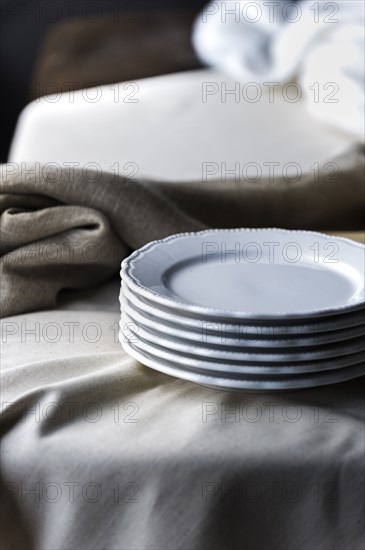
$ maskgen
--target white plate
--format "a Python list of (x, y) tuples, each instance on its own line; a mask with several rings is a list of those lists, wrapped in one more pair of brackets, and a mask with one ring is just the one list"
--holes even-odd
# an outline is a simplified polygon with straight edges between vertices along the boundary
[(121, 277), (135, 293), (172, 310), (208, 318), (251, 319), (311, 319), (323, 316), (336, 315), (364, 307), (364, 246), (350, 240), (307, 231), (289, 231), (281, 229), (235, 229), (231, 230), (209, 230), (197, 233), (188, 233), (171, 236), (163, 240), (150, 243), (135, 252), (122, 263)]
[(197, 358), (202, 358), (224, 361), (240, 362), (245, 361), (254, 362), (287, 363), (309, 361), (319, 361), (323, 359), (335, 358), (360, 352), (365, 351), (365, 340), (361, 338), (350, 340), (343, 343), (320, 346), (315, 348), (308, 348), (298, 351), (294, 348), (286, 351), (274, 349), (275, 350), (257, 347), (245, 349), (243, 346), (239, 349), (229, 348), (214, 348), (209, 345), (205, 346), (201, 343), (200, 345), (187, 341), (180, 341), (174, 338), (165, 335), (161, 335), (153, 330), (136, 324), (125, 312), (122, 312), (121, 328), (125, 331), (135, 333), (137, 341), (141, 339), (147, 342)]
[(323, 373), (283, 378), (279, 380), (257, 379), (246, 376), (239, 379), (227, 377), (207, 375), (187, 368), (179, 368), (174, 364), (142, 351), (129, 342), (124, 342), (123, 334), (119, 336), (124, 350), (138, 361), (147, 366), (165, 374), (193, 382), (216, 389), (226, 390), (255, 391), (284, 391), (296, 389), (302, 389), (337, 383), (355, 378), (364, 375), (364, 365), (348, 367), (334, 371)]
[(213, 358), (207, 358), (203, 356), (198, 358), (157, 345), (151, 342), (146, 341), (139, 337), (138, 339), (131, 333), (129, 328), (120, 322), (120, 335), (123, 335), (124, 342), (129, 343), (142, 351), (150, 353), (156, 357), (178, 364), (177, 366), (187, 367), (203, 371), (211, 371), (220, 372), (224, 375), (231, 375), (235, 377), (239, 374), (247, 374), (260, 376), (268, 374), (273, 375), (313, 373), (317, 373), (323, 371), (340, 369), (351, 366), (361, 364), (365, 364), (365, 352), (361, 352), (331, 359), (316, 361), (299, 362), (290, 364), (279, 364), (275, 362), (271, 363), (270, 362), (262, 363), (243, 361), (239, 363), (218, 361)]
[(163, 322), (166, 326), (179, 329), (188, 329), (199, 333), (203, 330), (207, 333), (213, 334), (225, 332), (227, 334), (235, 335), (237, 331), (242, 332), (248, 336), (257, 337), (265, 337), (311, 335), (326, 332), (337, 331), (361, 325), (365, 325), (365, 310), (363, 309), (350, 313), (314, 320), (314, 322), (297, 324), (292, 321), (288, 320), (288, 324), (254, 324), (250, 322), (241, 323), (237, 320), (222, 321), (213, 319), (198, 319), (182, 313), (174, 313), (160, 305), (135, 294), (128, 287), (126, 283), (122, 281), (120, 296), (120, 301), (124, 295), (132, 305), (139, 311), (154, 318), (158, 322)]
[(277, 337), (265, 338), (259, 335), (255, 337), (246, 334), (243, 330), (237, 331), (235, 335), (231, 334), (226, 334), (224, 330), (216, 330), (216, 334), (208, 333), (204, 328), (203, 324), (200, 331), (193, 331), (167, 325), (162, 321), (140, 310), (125, 297), (121, 296), (120, 301), (122, 311), (126, 313), (137, 325), (151, 330), (157, 335), (161, 337), (165, 335), (176, 339), (182, 342), (221, 348), (227, 347), (240, 348), (244, 349), (252, 347), (257, 348), (297, 348), (295, 349), (322, 345), (344, 341), (352, 338), (365, 337), (365, 325), (352, 328), (304, 336), (298, 333), (287, 337)]

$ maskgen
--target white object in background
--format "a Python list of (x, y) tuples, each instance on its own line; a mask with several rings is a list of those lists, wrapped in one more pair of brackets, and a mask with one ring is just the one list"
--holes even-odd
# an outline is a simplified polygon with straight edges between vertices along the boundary
[(275, 89), (275, 101), (271, 103), (269, 90), (263, 86), (261, 100), (251, 103), (241, 89), (238, 95), (223, 92), (235, 88), (235, 82), (219, 72), (207, 69), (137, 80), (132, 87), (129, 82), (41, 98), (28, 105), (21, 114), (12, 144), (9, 161), (17, 163), (57, 163), (65, 167), (75, 163), (82, 167), (92, 163), (107, 171), (135, 177), (170, 180), (202, 180), (206, 175), (208, 179), (234, 178), (237, 172), (245, 175), (247, 164), (256, 163), (264, 176), (270, 173), (269, 163), (276, 163), (274, 175), (280, 178), (286, 165), (297, 163), (303, 172), (313, 172), (316, 166), (329, 160), (351, 148), (356, 141), (347, 134), (330, 130), (317, 119), (308, 115), (303, 101), (294, 102), (286, 101), (280, 89)]
[(198, 54), (204, 62), (243, 82), (277, 82), (282, 84), (296, 77), (301, 86), (311, 113), (328, 123), (351, 133), (360, 141), (364, 139), (364, 2), (360, 0), (342, 0), (335, 2), (310, 2), (306, 0), (296, 3), (286, 0), (275, 2), (227, 1), (212, 1), (196, 19), (193, 35), (193, 43)]

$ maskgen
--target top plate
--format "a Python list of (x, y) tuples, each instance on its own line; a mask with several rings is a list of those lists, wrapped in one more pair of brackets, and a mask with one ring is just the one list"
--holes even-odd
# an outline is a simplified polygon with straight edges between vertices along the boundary
[(132, 291), (151, 300), (158, 307), (163, 307), (177, 311), (184, 315), (197, 315), (208, 318), (251, 319), (311, 318), (345, 313), (364, 307), (364, 282), (365, 246), (350, 240), (308, 231), (291, 231), (280, 229), (232, 229), (228, 230), (212, 230), (174, 235), (162, 240), (151, 242), (135, 252), (122, 263), (121, 276)]

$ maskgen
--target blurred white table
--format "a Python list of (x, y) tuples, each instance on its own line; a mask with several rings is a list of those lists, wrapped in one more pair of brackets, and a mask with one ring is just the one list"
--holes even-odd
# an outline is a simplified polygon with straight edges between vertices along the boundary
[[(264, 176), (270, 173), (269, 163), (277, 163), (270, 171), (275, 174), (293, 170), (293, 164), (299, 164), (302, 171), (308, 171), (317, 163), (325, 162), (350, 146), (353, 138), (326, 127), (309, 115), (302, 100), (294, 103), (284, 99), (282, 89), (278, 87), (272, 89), (273, 102), (270, 100), (269, 87), (244, 87), (221, 74), (208, 69), (162, 76), (52, 96), (47, 96), (29, 104), (21, 114), (12, 144), (9, 161), (19, 163), (30, 162), (84, 165), (95, 163), (103, 169), (127, 175), (176, 180), (200, 179), (205, 172), (219, 177), (224, 172), (234, 177), (235, 170), (254, 178), (256, 168), (248, 163), (256, 163)], [(295, 90), (287, 88), (284, 92), (284, 96), (293, 98)], [(263, 96), (256, 102), (251, 101), (260, 92)]]

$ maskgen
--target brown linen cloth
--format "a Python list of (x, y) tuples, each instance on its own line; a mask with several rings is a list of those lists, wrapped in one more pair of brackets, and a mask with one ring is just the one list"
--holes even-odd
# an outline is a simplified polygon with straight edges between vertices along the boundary
[(279, 226), (287, 228), (353, 230), (363, 228), (364, 182), (364, 150), (360, 146), (334, 160), (340, 169), (337, 178), (328, 178), (328, 173), (320, 175), (317, 182), (310, 173), (295, 182), (281, 181), (242, 182), (228, 181), (182, 183), (138, 181), (100, 172), (87, 173), (71, 169), (48, 169), (21, 165), (18, 170), (12, 165), (3, 165), (0, 170), (0, 212), (1, 244), (0, 271), (2, 280), (1, 299), (1, 317), (54, 306), (60, 290), (67, 288), (83, 288), (107, 279), (119, 269), (121, 259), (134, 249), (152, 240), (162, 238), (174, 233), (199, 230), (205, 227), (234, 227)]

